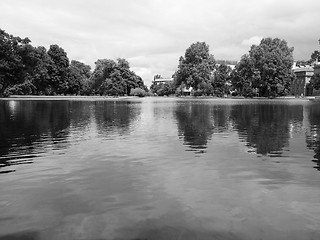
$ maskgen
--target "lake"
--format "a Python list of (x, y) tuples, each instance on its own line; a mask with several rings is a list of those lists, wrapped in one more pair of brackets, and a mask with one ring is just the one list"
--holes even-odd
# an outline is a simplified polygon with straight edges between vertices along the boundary
[(149, 98), (90, 100), (21, 100), (9, 99), (0, 101), (0, 239), (31, 240), (98, 240), (106, 239), (110, 240), (209, 239), (274, 239), (307, 240), (320, 238), (320, 103), (303, 100), (279, 100), (160, 98)]

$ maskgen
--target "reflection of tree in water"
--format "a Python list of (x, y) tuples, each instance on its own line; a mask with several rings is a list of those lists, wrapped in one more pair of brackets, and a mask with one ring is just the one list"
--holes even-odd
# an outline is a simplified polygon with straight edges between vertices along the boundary
[(63, 101), (2, 101), (0, 104), (0, 135), (1, 139), (0, 144), (0, 167), (21, 164), (32, 163), (32, 159), (44, 152), (49, 148), (58, 149), (66, 148), (70, 143), (66, 140), (69, 134), (69, 129), (71, 118), (76, 118), (72, 122), (79, 121), (76, 119), (83, 119), (84, 112), (82, 106), (74, 106), (74, 103)]
[(68, 103), (70, 111), (69, 109), (70, 126), (71, 126), (73, 131), (77, 131), (77, 133), (79, 133), (83, 135), (85, 132), (86, 127), (90, 124), (91, 119), (91, 115), (93, 106), (94, 106), (92, 102), (78, 101), (71, 101)]
[(190, 102), (184, 104), (178, 105), (175, 111), (176, 119), (177, 119), (179, 135), (183, 138), (186, 145), (189, 146), (192, 151), (196, 151), (196, 153), (204, 153), (207, 146), (208, 140), (210, 140), (214, 132), (218, 132), (225, 131), (228, 127), (228, 121), (226, 111), (226, 106), (214, 106), (209, 104), (201, 103)]
[(307, 145), (308, 148), (314, 150), (315, 153), (313, 162), (317, 163), (316, 164), (315, 168), (320, 171), (320, 105), (318, 104), (312, 104), (309, 109), (308, 114), (309, 112), (309, 117), (310, 127), (309, 131), (307, 131), (306, 141)]
[(288, 145), (288, 140), (290, 137), (290, 123), (299, 121), (302, 122), (303, 118), (303, 106), (296, 105), (272, 104), (250, 104), (246, 105), (240, 105), (234, 106), (231, 115), (235, 125), (235, 127), (238, 131), (241, 139), (244, 139), (249, 147), (255, 148), (257, 153), (265, 155), (268, 154), (274, 154), (278, 155), (282, 153), (283, 148)]
[(131, 122), (140, 114), (140, 108), (136, 104), (136, 103), (124, 101), (106, 101), (102, 102), (96, 102), (95, 109), (95, 117), (99, 134), (103, 135), (107, 137), (112, 134), (116, 133), (120, 135), (128, 134), (130, 127)]
[(224, 132), (230, 130), (231, 127), (230, 122), (230, 114), (231, 106), (229, 105), (212, 105), (214, 106), (210, 106), (210, 112), (211, 122), (213, 122), (214, 128), (214, 132)]

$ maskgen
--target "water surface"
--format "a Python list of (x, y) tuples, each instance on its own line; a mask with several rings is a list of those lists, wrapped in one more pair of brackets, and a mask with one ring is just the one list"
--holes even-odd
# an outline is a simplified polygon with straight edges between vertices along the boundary
[(93, 240), (102, 239), (114, 240), (155, 239), (320, 239), (320, 104), (304, 100), (240, 100), (153, 98), (123, 100), (83, 101), (3, 100), (0, 104), (0, 239), (48, 239), (52, 240), (87, 239)]

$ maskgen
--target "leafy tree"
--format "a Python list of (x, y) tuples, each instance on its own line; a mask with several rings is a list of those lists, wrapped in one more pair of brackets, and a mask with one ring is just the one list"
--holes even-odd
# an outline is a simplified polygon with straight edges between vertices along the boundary
[(34, 85), (33, 78), (35, 67), (38, 63), (39, 61), (36, 56), (36, 51), (34, 47), (29, 44), (24, 44), (19, 50), (19, 55), (21, 58), (24, 66), (23, 69), (23, 76), (21, 76), (21, 78), (22, 82), (10, 87), (6, 92), (8, 95), (15, 94), (23, 95), (28, 94), (28, 95), (33, 94), (36, 92), (36, 86)]
[(310, 63), (320, 61), (320, 52), (317, 50), (315, 50), (311, 55), (311, 59), (309, 61)]
[(95, 68), (91, 76), (90, 81), (92, 92), (94, 94), (98, 94), (98, 90), (99, 88), (106, 78), (108, 73), (113, 71), (116, 65), (116, 64), (113, 60), (103, 59), (98, 59), (95, 63)]
[(27, 38), (22, 39), (19, 37), (15, 37), (5, 32), (4, 30), (0, 29), (0, 96), (4, 96), (6, 91), (7, 90), (17, 84), (23, 83), (26, 78), (30, 79), (31, 72), (36, 62), (34, 55), (34, 48), (30, 44), (30, 40)]
[[(252, 97), (253, 95), (253, 88), (252, 86), (255, 81), (253, 81), (255, 75), (255, 71), (253, 62), (250, 58), (249, 55), (246, 54), (241, 57), (241, 59), (234, 69), (231, 74), (231, 81), (233, 86), (237, 91), (240, 95), (247, 97)], [(255, 85), (258, 85), (257, 81)]]
[(248, 55), (244, 55), (238, 65), (237, 65), (232, 77), (232, 81), (235, 87), (240, 89), (242, 93), (247, 92), (253, 92), (253, 89), (258, 89), (261, 96), (266, 96), (270, 97), (287, 95), (290, 91), (290, 86), (294, 76), (294, 74), (291, 68), (293, 63), (293, 51), (294, 49), (287, 46), (287, 41), (278, 39), (266, 38), (261, 40), (260, 45), (252, 45)]
[(38, 59), (38, 63), (35, 67), (33, 72), (32, 81), (36, 89), (36, 93), (35, 94), (43, 95), (47, 95), (52, 93), (53, 91), (51, 88), (50, 84), (51, 84), (50, 80), (49, 69), (50, 64), (52, 64), (52, 61), (50, 57), (47, 52), (46, 48), (42, 46), (35, 48), (36, 58)]
[(129, 95), (130, 95), (131, 89), (138, 88), (142, 88), (144, 84), (141, 78), (142, 77), (137, 76), (134, 72), (130, 70), (129, 62), (125, 59), (119, 58), (117, 61), (117, 68), (121, 73), (122, 78), (125, 80), (126, 84), (126, 94)]
[(230, 79), (230, 75), (232, 70), (231, 67), (228, 66), (224, 64), (222, 64), (217, 67), (215, 72), (214, 73), (212, 81), (213, 89), (215, 95), (220, 97), (229, 92), (228, 85), (227, 85)]
[(48, 67), (48, 71), (50, 76), (50, 85), (52, 86), (54, 95), (55, 94), (66, 94), (68, 89), (67, 74), (68, 73), (69, 61), (67, 54), (64, 50), (64, 49), (55, 44), (54, 45), (50, 45), (48, 52), (47, 52), (51, 59), (51, 61)]
[(67, 78), (68, 84), (68, 89), (67, 93), (72, 95), (74, 94), (78, 95), (87, 94), (89, 93), (88, 88), (89, 78), (91, 73), (90, 70), (90, 66), (78, 61), (72, 60), (70, 65), (68, 69), (68, 74)]
[(272, 96), (287, 95), (290, 90), (290, 84), (294, 78), (294, 74), (292, 70), (293, 60), (293, 52), (294, 48), (288, 48), (286, 40), (281, 40), (277, 38), (274, 39), (270, 38), (266, 38), (261, 40), (260, 44), (257, 46), (253, 45), (249, 53), (250, 59), (253, 61), (255, 73), (257, 75), (255, 80), (258, 79), (257, 83), (257, 87), (258, 87), (262, 96)]
[(311, 78), (310, 83), (313, 87), (314, 88), (317, 90), (320, 89), (320, 73), (318, 73), (314, 74)]
[(142, 89), (147, 93), (149, 93), (149, 89), (148, 88), (144, 83)]
[(109, 95), (126, 95), (124, 94), (130, 95), (131, 89), (138, 88), (143, 88), (144, 85), (143, 80), (132, 71), (131, 72), (130, 67), (128, 61), (124, 59), (118, 59), (117, 62), (107, 59), (100, 59), (96, 62), (96, 66), (91, 78), (91, 83), (93, 92), (97, 94), (104, 95), (104, 94)]
[(175, 93), (175, 86), (173, 82), (169, 82), (171, 83), (153, 83), (150, 88), (151, 91), (158, 96), (167, 96), (171, 95)]
[(211, 76), (211, 81), (209, 82), (210, 81), (206, 82), (208, 81), (201, 81), (203, 82), (199, 83), (198, 88), (197, 90), (193, 90), (193, 95), (196, 96), (207, 95), (205, 96), (212, 95), (214, 92), (214, 90), (212, 82), (213, 82), (213, 78)]
[(121, 72), (120, 71), (116, 69), (111, 73), (109, 77), (104, 80), (99, 89), (100, 94), (103, 95), (109, 95), (116, 96), (121, 95), (121, 96), (125, 95), (126, 91), (126, 84), (124, 80), (121, 76)]
[(198, 90), (203, 83), (207, 83), (210, 81), (210, 77), (214, 69), (215, 61), (213, 55), (209, 53), (209, 46), (204, 42), (198, 42), (193, 44), (188, 48), (186, 50), (184, 57), (181, 56), (180, 58), (177, 72), (174, 74), (175, 82), (177, 87), (184, 83), (188, 87), (193, 87), (194, 90)]
[(71, 67), (77, 68), (78, 69), (80, 74), (83, 76), (87, 78), (90, 78), (91, 74), (91, 68), (90, 66), (83, 63), (79, 61), (73, 60), (72, 59), (70, 66)]

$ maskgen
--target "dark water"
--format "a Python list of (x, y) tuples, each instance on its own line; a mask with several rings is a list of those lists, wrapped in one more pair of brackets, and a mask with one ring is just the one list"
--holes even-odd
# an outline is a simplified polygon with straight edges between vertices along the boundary
[(320, 103), (300, 100), (191, 100), (159, 98), (144, 98), (146, 99), (98, 101), (22, 101), (14, 100), (0, 101), (0, 240), (7, 239), (51, 239), (67, 240), (74, 239), (107, 240), (160, 239), (253, 239), (320, 239)]

